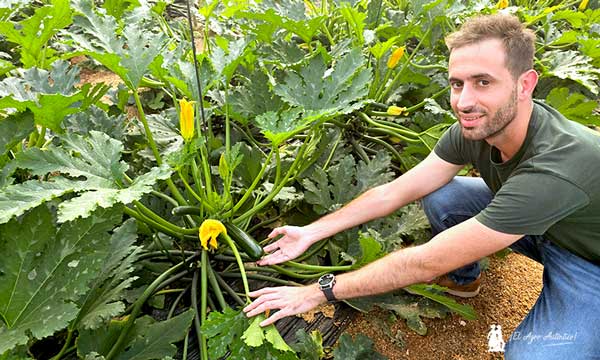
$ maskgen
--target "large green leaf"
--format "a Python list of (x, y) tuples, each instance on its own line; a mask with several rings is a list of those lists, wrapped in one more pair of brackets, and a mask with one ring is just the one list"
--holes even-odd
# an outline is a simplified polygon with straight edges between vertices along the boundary
[(265, 329), (261, 328), (258, 324), (265, 318), (263, 314), (252, 319), (248, 319), (241, 310), (233, 310), (228, 308), (223, 311), (223, 313), (211, 312), (202, 328), (203, 333), (208, 337), (208, 342), (209, 358), (219, 359), (228, 354), (227, 358), (232, 360), (255, 359), (279, 359), (283, 360), (292, 359), (298, 359), (295, 355), (283, 340), (275, 327), (271, 325)]
[(129, 123), (125, 114), (111, 116), (101, 109), (95, 106), (92, 106), (84, 111), (66, 117), (63, 123), (65, 130), (69, 133), (82, 135), (86, 135), (95, 130), (105, 133), (113, 139), (123, 140)]
[[(194, 315), (194, 309), (188, 310), (170, 319), (158, 322), (149, 316), (144, 316), (137, 319), (128, 334), (124, 346), (124, 351), (118, 354), (114, 359), (123, 360), (131, 360), (162, 359), (166, 357), (172, 357), (176, 356), (177, 348), (172, 344), (183, 339), (192, 322)], [(95, 353), (95, 356), (106, 356), (122, 330), (124, 326), (125, 320), (112, 320), (105, 326), (95, 330), (85, 330), (81, 331), (77, 344), (78, 355), (83, 358)]]
[(34, 115), (35, 123), (49, 128), (56, 132), (62, 132), (61, 123), (67, 115), (81, 111), (83, 101), (89, 93), (91, 85), (87, 84), (79, 88), (75, 86), (79, 83), (79, 69), (75, 67), (70, 67), (67, 61), (57, 61), (52, 64), (50, 71), (36, 68), (27, 69), (19, 76), (6, 78), (0, 82), (0, 110), (11, 112), (15, 109), (20, 112), (29, 109)]
[(4, 154), (23, 139), (29, 135), (34, 129), (34, 123), (32, 114), (29, 112), (11, 115), (3, 119), (0, 119), (0, 154)]
[(600, 69), (596, 68), (590, 64), (591, 60), (590, 58), (572, 50), (566, 51), (559, 51), (557, 50), (544, 53), (544, 57), (549, 66), (542, 74), (544, 76), (554, 76), (563, 79), (570, 79), (582, 85), (594, 94), (598, 95), (598, 82), (600, 78)]
[(322, 336), (319, 330), (313, 330), (310, 335), (302, 328), (297, 330), (295, 334), (297, 341), (292, 346), (293, 350), (298, 354), (301, 359), (306, 360), (318, 360), (325, 356), (322, 341)]
[(9, 41), (18, 45), (20, 52), (20, 60), (25, 68), (37, 66), (43, 68), (52, 63), (55, 58), (56, 51), (48, 46), (49, 40), (62, 29), (71, 24), (72, 20), (72, 14), (69, 5), (69, 0), (52, 0), (51, 4), (37, 8), (32, 16), (26, 16), (20, 22), (14, 23), (10, 21), (0, 21), (0, 33)]
[[(60, 204), (58, 215), (59, 222), (65, 222), (81, 216), (85, 217), (98, 207), (108, 208), (117, 203), (127, 204), (138, 199), (152, 190), (152, 186), (159, 180), (167, 179), (172, 172), (166, 165), (152, 169), (147, 173), (139, 176), (127, 187), (123, 185), (123, 175), (129, 166), (119, 160), (123, 145), (118, 141), (109, 137), (103, 133), (92, 131), (89, 137), (72, 134), (65, 135), (62, 147), (52, 145), (45, 149), (31, 148), (19, 154), (13, 167), (29, 169), (33, 175), (43, 176), (47, 174), (52, 174), (47, 181), (30, 180), (19, 184), (10, 184), (0, 190), (0, 223), (8, 222), (13, 216), (17, 216), (43, 202), (70, 192), (76, 192), (81, 194)], [(57, 173), (70, 177), (57, 176)]]
[(48, 336), (65, 327), (78, 314), (78, 309), (74, 301), (88, 290), (88, 282), (94, 278), (103, 265), (104, 257), (97, 254), (105, 252), (110, 243), (110, 232), (121, 219), (121, 211), (117, 209), (101, 209), (88, 217), (56, 227), (50, 211), (44, 206), (40, 206), (26, 215), (20, 220), (13, 220), (6, 224), (0, 225), (0, 251), (3, 255), (3, 259), (0, 263), (0, 314), (5, 323), (0, 327), (0, 354), (19, 344), (25, 344), (31, 337), (39, 339)]
[(182, 340), (185, 336), (191, 324), (194, 317), (194, 310), (190, 308), (185, 312), (168, 320), (153, 323), (139, 331), (139, 335), (130, 344), (125, 351), (117, 356), (115, 360), (132, 360), (161, 359), (168, 356), (173, 357), (177, 353), (177, 348), (173, 343)]
[(388, 181), (394, 176), (389, 170), (390, 158), (387, 154), (380, 153), (367, 164), (361, 161), (357, 165), (352, 155), (347, 155), (338, 163), (330, 167), (327, 172), (318, 167), (315, 170), (309, 177), (302, 180), (302, 184), (305, 189), (305, 198), (307, 202), (313, 205), (313, 209), (319, 214), (327, 213), (337, 209), (351, 200), (361, 193), (372, 187), (382, 184)]
[(339, 338), (338, 345), (333, 352), (334, 360), (361, 360), (365, 359), (374, 360), (383, 360), (388, 358), (375, 351), (373, 341), (363, 334), (358, 334), (354, 340), (352, 338), (349, 334), (345, 333)]
[(120, 301), (124, 296), (123, 291), (128, 288), (137, 277), (129, 276), (134, 269), (134, 263), (138, 258), (142, 248), (133, 245), (137, 238), (135, 222), (130, 219), (114, 231), (111, 237), (110, 245), (105, 253), (102, 270), (95, 278), (93, 287), (77, 302), (81, 309), (74, 324), (79, 328), (98, 328), (105, 321), (121, 313), (125, 308), (124, 303)]
[(167, 37), (162, 33), (156, 33), (144, 28), (144, 24), (139, 22), (130, 22), (121, 30), (117, 19), (94, 9), (91, 0), (78, 0), (72, 3), (78, 14), (74, 19), (72, 37), (76, 45), (82, 52), (98, 61), (119, 76), (130, 89), (137, 90), (141, 79), (148, 71), (149, 67), (167, 43)]
[(294, 0), (287, 0), (285, 1), (263, 1), (259, 7), (248, 11), (242, 11), (238, 12), (237, 16), (249, 19), (261, 21), (268, 26), (258, 26), (256, 33), (266, 42), (272, 39), (272, 35), (279, 29), (283, 29), (302, 38), (307, 43), (311, 41), (313, 36), (317, 33), (325, 19), (321, 17), (306, 18), (305, 13), (305, 6), (302, 1)]
[(564, 115), (568, 119), (579, 122), (586, 125), (592, 124), (596, 125), (600, 125), (600, 116), (593, 114), (597, 106), (597, 101), (590, 100), (580, 93), (570, 93), (568, 88), (555, 88), (546, 97), (545, 101)]
[(299, 109), (293, 109), (278, 113), (271, 111), (261, 114), (255, 118), (255, 122), (265, 137), (270, 140), (274, 146), (278, 146), (299, 132), (305, 130), (309, 122), (311, 122), (299, 117), (300, 113)]
[(317, 56), (311, 59), (307, 66), (302, 67), (299, 72), (288, 72), (284, 82), (276, 85), (274, 89), (275, 93), (292, 106), (296, 106), (304, 110), (303, 119), (308, 120), (314, 120), (330, 116), (349, 113), (363, 106), (367, 102), (364, 98), (367, 94), (371, 75), (370, 71), (364, 68), (365, 60), (360, 49), (354, 49), (336, 62), (332, 67), (328, 67), (321, 56)]

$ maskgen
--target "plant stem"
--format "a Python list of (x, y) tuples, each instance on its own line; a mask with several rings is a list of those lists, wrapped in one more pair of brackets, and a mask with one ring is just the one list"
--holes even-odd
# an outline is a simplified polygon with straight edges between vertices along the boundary
[[(215, 277), (220, 286), (232, 297), (237, 304), (241, 306), (245, 306), (246, 304), (228, 284), (224, 281), (223, 277), (219, 273), (215, 272)], [(240, 273), (236, 273), (237, 277), (241, 277)]]
[[(208, 281), (207, 277), (208, 269), (208, 259), (207, 250), (202, 250), (201, 263), (201, 304), (200, 321), (202, 325), (206, 322), (207, 306), (207, 297)], [(208, 360), (207, 340), (205, 335), (201, 332), (201, 342), (203, 357)]]
[(277, 149), (274, 147), (272, 147), (270, 152), (259, 172), (250, 186), (245, 192), (241, 199), (239, 200), (231, 210), (224, 215), (224, 217), (228, 217), (233, 216), (236, 212), (245, 202), (252, 194), (252, 193), (258, 184), (264, 173), (266, 169), (270, 163), (273, 152)]
[[(303, 158), (304, 152), (306, 150), (306, 146), (307, 142), (304, 142), (301, 146), (298, 152), (294, 161), (286, 174), (279, 184), (277, 184), (277, 174), (276, 177), (276, 181), (274, 187), (267, 197), (253, 207), (237, 218), (233, 220), (234, 224), (238, 224), (257, 213), (275, 197), (287, 183), (290, 179)], [(280, 162), (278, 161), (277, 169), (279, 174)], [(279, 161), (278, 153), (276, 151), (277, 158)]]
[(73, 329), (69, 328), (68, 330), (67, 337), (63, 346), (57, 355), (52, 358), (51, 360), (59, 360), (67, 351), (71, 342), (73, 334)]
[(414, 56), (415, 56), (425, 40), (429, 35), (432, 29), (431, 26), (422, 37), (419, 42), (415, 48), (411, 53), (409, 57), (403, 64), (402, 68), (397, 72), (389, 86), (385, 86), (385, 83), (376, 96), (376, 101), (381, 103), (385, 99), (390, 91), (398, 81), (406, 68), (407, 68)]
[(175, 232), (183, 234), (192, 235), (198, 233), (198, 229), (189, 229), (180, 227), (168, 221), (157, 214), (137, 200), (134, 200), (134, 204), (140, 213), (165, 227), (170, 229)]
[(165, 227), (151, 219), (136, 211), (128, 207), (124, 207), (123, 210), (126, 214), (134, 218), (139, 221), (148, 225), (159, 231), (171, 236), (182, 239), (183, 234), (176, 232), (169, 228)]
[(208, 271), (208, 279), (215, 295), (219, 304), (221, 308), (221, 310), (225, 310), (228, 306), (224, 299), (224, 298), (217, 280), (214, 271), (209, 263), (207, 267)]
[(190, 288), (190, 285), (188, 285), (185, 290), (180, 293), (179, 294), (174, 301), (169, 310), (167, 317), (167, 319), (170, 319), (173, 315), (177, 306), (185, 294)]
[[(247, 274), (247, 278), (251, 279), (264, 281), (268, 281), (273, 283), (282, 285), (287, 286), (301, 286), (302, 284), (292, 281), (286, 280), (265, 275), (259, 274)], [(219, 274), (225, 278), (239, 278), (242, 276), (238, 273), (226, 272)], [(245, 305), (242, 301), (242, 306)]]
[(288, 269), (286, 269), (278, 265), (271, 265), (268, 267), (270, 267), (276, 270), (280, 273), (287, 276), (300, 279), (310, 279), (317, 278), (329, 272), (330, 271), (322, 271), (318, 273), (310, 274), (300, 274)]
[(191, 300), (192, 306), (195, 310), (194, 319), (194, 325), (200, 354), (202, 360), (207, 360), (206, 354), (204, 353), (202, 343), (203, 336), (201, 330), (201, 323), (199, 313), (197, 295), (198, 290), (197, 286), (200, 269), (196, 269), (193, 276), (191, 287)]
[(231, 239), (226, 233), (221, 233), (221, 235), (225, 240), (233, 252), (237, 262), (242, 279), (243, 284), (245, 292), (246, 298), (247, 303), (250, 303), (249, 288), (244, 266), (240, 255), (236, 246)]
[(112, 360), (125, 344), (127, 336), (133, 325), (136, 318), (140, 313), (143, 305), (146, 301), (154, 292), (158, 287), (165, 280), (172, 274), (177, 271), (198, 255), (196, 254), (192, 256), (165, 271), (149, 285), (138, 299), (134, 302), (132, 311), (126, 323), (120, 333), (116, 341), (107, 355), (105, 360)]

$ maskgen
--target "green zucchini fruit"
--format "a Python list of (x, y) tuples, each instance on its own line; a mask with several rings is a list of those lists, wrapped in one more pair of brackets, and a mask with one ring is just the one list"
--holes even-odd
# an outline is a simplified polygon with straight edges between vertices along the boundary
[(229, 223), (224, 223), (227, 230), (227, 233), (230, 237), (241, 249), (244, 252), (253, 260), (257, 260), (261, 258), (264, 254), (263, 249), (253, 237), (233, 224)]
[(200, 215), (201, 209), (200, 207), (194, 206), (177, 206), (172, 209), (172, 214), (176, 216), (191, 215)]

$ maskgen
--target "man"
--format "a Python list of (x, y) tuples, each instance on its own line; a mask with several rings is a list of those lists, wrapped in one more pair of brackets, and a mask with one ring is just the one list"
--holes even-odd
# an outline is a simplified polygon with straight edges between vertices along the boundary
[[(600, 358), (600, 339), (596, 333), (600, 316), (600, 137), (579, 124), (568, 121), (551, 107), (531, 99), (538, 77), (533, 69), (534, 35), (513, 16), (499, 14), (471, 19), (445, 40), (449, 48), (449, 81), (451, 85), (451, 105), (458, 119), (423, 162), (393, 181), (367, 191), (341, 209), (304, 227), (284, 226), (274, 230), (269, 237), (284, 236), (264, 249), (269, 254), (260, 261), (259, 265), (270, 265), (293, 259), (304, 252), (309, 246), (340, 231), (391, 213), (398, 208), (421, 198), (435, 235), (428, 243), (394, 252), (356, 271), (340, 275), (326, 286), (282, 287), (260, 289), (251, 294), (256, 300), (244, 309), (249, 317), (270, 309), (279, 309), (260, 325), (267, 325), (287, 316), (307, 311), (330, 299), (345, 299), (387, 292), (416, 283), (428, 281), (454, 270), (445, 281), (462, 296), (473, 296), (478, 292), (479, 273), (478, 260), (508, 246), (544, 265), (543, 289), (536, 304), (514, 333), (506, 347), (505, 358), (510, 359), (584, 359)], [(480, 171), (481, 178), (456, 177), (457, 172), (468, 162)]]

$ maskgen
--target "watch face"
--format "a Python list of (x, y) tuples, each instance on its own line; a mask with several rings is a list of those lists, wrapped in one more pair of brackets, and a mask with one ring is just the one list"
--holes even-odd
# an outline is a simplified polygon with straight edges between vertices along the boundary
[(319, 285), (322, 287), (326, 287), (330, 285), (333, 281), (334, 279), (334, 275), (332, 274), (327, 274), (322, 276), (321, 276), (318, 281)]

